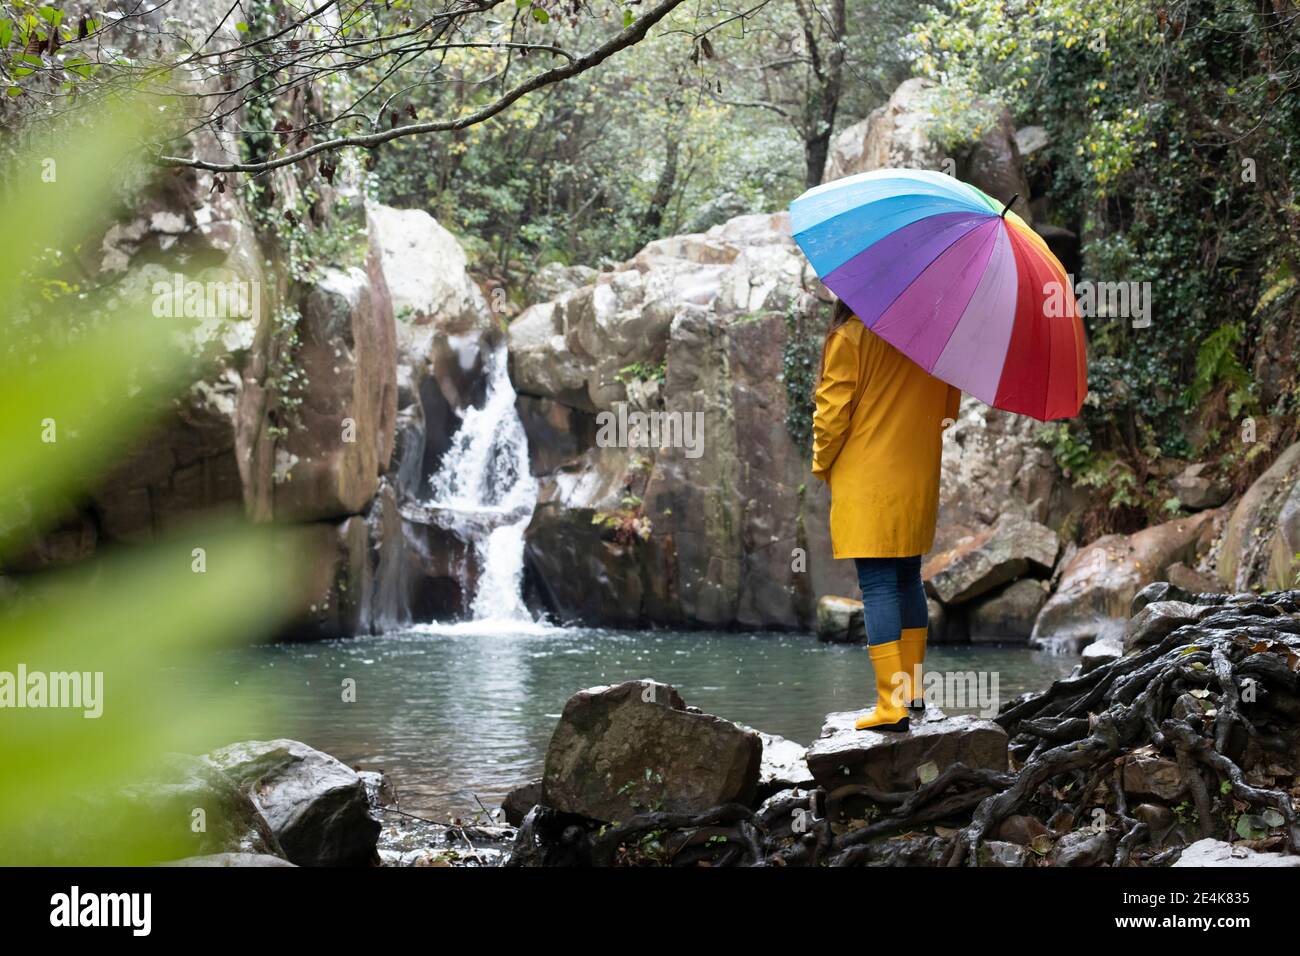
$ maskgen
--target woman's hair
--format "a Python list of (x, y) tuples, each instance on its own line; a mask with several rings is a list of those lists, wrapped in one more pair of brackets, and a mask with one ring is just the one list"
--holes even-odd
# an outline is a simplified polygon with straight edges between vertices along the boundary
[(814, 384), (814, 393), (820, 382), (821, 377), (824, 371), (826, 353), (830, 338), (836, 331), (850, 319), (854, 317), (854, 313), (842, 299), (836, 298), (832, 311), (830, 321), (824, 338), (820, 365), (817, 380)]

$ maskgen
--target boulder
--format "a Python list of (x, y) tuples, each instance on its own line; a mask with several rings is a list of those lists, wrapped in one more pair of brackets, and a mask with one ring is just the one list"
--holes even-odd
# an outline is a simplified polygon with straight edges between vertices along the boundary
[(156, 771), (149, 779), (123, 789), (124, 802), (110, 804), (127, 814), (117, 830), (138, 833), (146, 826), (171, 847), (183, 847), (191, 855), (230, 853), (283, 856), (284, 852), (272, 828), (255, 803), (230, 777), (200, 758), (181, 754), (169, 754), (158, 762)]
[(1014, 513), (1057, 530), (1068, 513), (1082, 503), (1082, 494), (1062, 477), (1049, 449), (1039, 439), (1040, 426), (1030, 418), (992, 408), (969, 396), (963, 397), (957, 418), (945, 431), (938, 517), (932, 555), (954, 548), (963, 539), (980, 534), (1008, 513)]
[[(828, 526), (829, 494), (808, 472), (806, 450), (796, 446), (785, 423), (784, 353), (791, 311), (806, 312), (815, 301), (806, 264), (790, 237), (788, 215), (743, 215), (700, 233), (657, 240), (592, 283), (525, 310), (509, 327), (510, 372), (532, 448), (530, 464), (539, 481), (538, 504), (526, 533), (526, 577), (530, 605), (566, 622), (632, 626), (647, 624), (812, 629), (819, 594), (854, 594), (857, 580), (851, 563), (832, 560)], [(673, 415), (698, 438), (694, 450), (684, 441), (632, 448), (609, 433), (603, 441), (596, 417), (633, 413)], [(634, 525), (645, 533), (616, 535), (618, 524)], [(563, 449), (555, 454), (537, 452), (542, 443)]]
[(1053, 847), (1048, 857), (1050, 865), (1060, 867), (1092, 867), (1108, 863), (1113, 859), (1115, 839), (1107, 829), (1084, 828), (1068, 832), (1059, 838)]
[(364, 517), (354, 516), (338, 523), (320, 523), (309, 525), (304, 536), (305, 550), (310, 557), (305, 604), (295, 621), (280, 636), (286, 639), (331, 639), (351, 637), (370, 631), (370, 597), (372, 589), (372, 567), (368, 550), (369, 531)]
[(1245, 847), (1206, 837), (1186, 847), (1172, 867), (1300, 867), (1300, 856), (1258, 851)]
[(815, 782), (809, 770), (805, 759), (807, 748), (803, 745), (778, 735), (769, 734), (738, 723), (742, 729), (757, 733), (762, 743), (762, 753), (756, 799), (766, 800), (776, 793), (793, 789), (809, 790), (815, 786)]
[(1226, 588), (1243, 591), (1257, 587), (1272, 590), (1293, 587), (1298, 568), (1295, 556), (1300, 552), (1300, 480), (1300, 442), (1288, 447), (1252, 485), (1233, 508), (1222, 537), (1217, 568), (1219, 580)]
[(282, 739), (236, 743), (211, 752), (207, 758), (229, 775), (250, 794), (275, 833), (288, 859), (299, 866), (362, 866), (372, 864), (381, 827), (371, 814), (365, 784), (357, 773), (333, 757), (296, 741)]
[(928, 589), (945, 605), (959, 604), (980, 596), (1033, 570), (1046, 574), (1054, 566), (1060, 540), (1052, 529), (1013, 512), (1002, 516), (993, 526), (961, 541), (948, 550), (934, 555), (924, 565), (922, 575)]
[(1215, 478), (1212, 474), (1208, 463), (1195, 463), (1188, 466), (1170, 481), (1170, 490), (1184, 508), (1190, 511), (1197, 511), (1218, 507), (1228, 500), (1231, 494), (1231, 488), (1224, 482)]
[(1192, 604), (1198, 603), (1196, 596), (1172, 582), (1166, 581), (1155, 581), (1141, 588), (1134, 597), (1129, 606), (1129, 616), (1136, 615), (1149, 604), (1164, 601), (1174, 601)]
[(1031, 578), (1021, 578), (1011, 584), (972, 603), (967, 615), (969, 640), (974, 643), (1025, 643), (1032, 632), (1037, 615), (1047, 598), (1047, 583)]
[(1146, 605), (1131, 618), (1125, 626), (1123, 646), (1125, 652), (1159, 643), (1165, 637), (1178, 628), (1199, 620), (1213, 609), (1171, 600), (1154, 602)]
[(386, 807), (394, 807), (399, 803), (396, 788), (391, 779), (381, 771), (358, 771), (358, 775), (362, 781), (372, 813), (382, 822), (382, 810)]
[(419, 209), (399, 209), (376, 203), (367, 203), (366, 210), (369, 239), (385, 279), (402, 340), (408, 349), (412, 339), (432, 340), (436, 335), (461, 334), (482, 328), (487, 310), (486, 300), (467, 272), (468, 258), (460, 242), (428, 213)]
[(1124, 646), (1122, 636), (1113, 632), (1100, 634), (1082, 650), (1080, 664), (1080, 672), (1085, 673), (1118, 659), (1124, 655)]
[(860, 643), (866, 640), (863, 613), (863, 601), (855, 599), (828, 595), (819, 599), (816, 614), (816, 631), (820, 641), (833, 643)]
[(521, 825), (524, 819), (532, 808), (542, 803), (543, 795), (543, 786), (541, 780), (535, 780), (512, 789), (506, 796), (501, 805), (506, 821), (511, 825), (517, 827)]
[(287, 432), (278, 442), (274, 503), (277, 516), (291, 520), (308, 521), (357, 515), (377, 492), (380, 474), (392, 456), (397, 407), (396, 362), (393, 316), (374, 295), (366, 272), (356, 267), (347, 271), (330, 270), (306, 293), (299, 328), (300, 343), (293, 360), (307, 381), (295, 422), (286, 422)]
[(554, 300), (563, 294), (593, 283), (598, 274), (597, 270), (588, 266), (578, 265), (567, 266), (558, 262), (552, 262), (543, 266), (530, 277), (526, 285), (527, 300), (530, 304)]
[(1011, 843), (993, 840), (981, 841), (978, 852), (979, 865), (983, 867), (1008, 868), (1016, 868), (1028, 865), (1030, 858), (1030, 852), (1026, 847)]
[(177, 528), (206, 510), (227, 507), (270, 514), (269, 469), (265, 481), (266, 494), (259, 495), (255, 480), (241, 469), (241, 452), (254, 424), (241, 407), (242, 381), (237, 371), (229, 369), (191, 386), (144, 442), (140, 443), (113, 465), (91, 495), (102, 538), (112, 542), (140, 543)]
[(504, 315), (504, 308), (493, 310), (468, 271), (468, 258), (459, 241), (424, 210), (403, 210), (368, 202), (366, 212), (372, 266), (371, 271), (386, 288), (394, 318), (397, 376), (403, 387), (401, 407), (418, 406), (423, 429), (418, 472), (425, 475), (435, 473), (467, 408), (481, 404), (486, 390), (486, 359), (498, 337), (494, 316)]
[(647, 679), (580, 691), (568, 700), (547, 748), (543, 778), (543, 803), (550, 808), (606, 822), (622, 822), (637, 814), (653, 811), (697, 813), (724, 803), (754, 804), (760, 774), (762, 745), (759, 735), (715, 716), (689, 711), (674, 688)]
[[(973, 141), (959, 146), (952, 157), (934, 142), (931, 133), (939, 106), (934, 99), (935, 83), (923, 78), (910, 78), (899, 85), (887, 103), (873, 111), (868, 118), (843, 130), (832, 140), (822, 182), (881, 168), (914, 168), (947, 171), (1003, 201), (1019, 196), (1012, 208), (1030, 222), (1030, 189), (1023, 171), (1014, 127), (1009, 111), (995, 103), (980, 101), (971, 108), (988, 119), (980, 126)], [(952, 160), (953, 168), (945, 168), (945, 160)]]
[(1160, 579), (1169, 564), (1194, 560), (1199, 547), (1204, 545), (1203, 532), (1213, 529), (1218, 512), (1204, 511), (1192, 516), (1150, 527), (1131, 535), (1107, 535), (1079, 550), (1063, 568), (1057, 589), (1040, 610), (1030, 641), (1031, 646), (1053, 649), (1064, 647), (1079, 650), (1110, 626), (1122, 625), (1130, 615), (1130, 607), (1141, 588)]
[(918, 769), (929, 763), (937, 773), (958, 762), (968, 767), (1004, 771), (1008, 767), (1007, 733), (993, 721), (971, 716), (945, 716), (936, 708), (928, 707), (923, 716), (913, 717), (908, 733), (854, 730), (854, 724), (863, 711), (833, 713), (828, 715), (820, 736), (807, 749), (807, 765), (818, 785), (830, 791), (847, 784), (866, 784), (888, 792), (916, 789), (919, 784)]
[(1150, 748), (1142, 748), (1126, 755), (1120, 760), (1121, 782), (1126, 793), (1142, 797), (1153, 797), (1170, 802), (1180, 800), (1187, 791), (1180, 767), (1175, 761), (1158, 755)]

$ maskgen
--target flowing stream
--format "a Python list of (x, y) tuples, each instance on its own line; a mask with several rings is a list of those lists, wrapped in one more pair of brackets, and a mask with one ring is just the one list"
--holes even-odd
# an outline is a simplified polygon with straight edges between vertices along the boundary
[(526, 436), (515, 407), (516, 395), (508, 375), (506, 347), (502, 344), (487, 357), (485, 371), (487, 386), (484, 406), (469, 408), (436, 473), (429, 478), (428, 499), (421, 504), (437, 523), (474, 545), (478, 560), (478, 579), (470, 607), (473, 620), (482, 628), (482, 622), (532, 622), (521, 596), (525, 531), (531, 518), (537, 495), (537, 483), (530, 471)]

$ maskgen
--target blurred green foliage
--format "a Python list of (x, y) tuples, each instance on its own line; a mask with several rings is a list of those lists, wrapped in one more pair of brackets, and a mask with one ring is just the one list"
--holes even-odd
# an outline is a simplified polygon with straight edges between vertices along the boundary
[[(181, 666), (199, 666), (220, 643), (253, 639), (279, 623), (300, 583), (298, 551), (288, 534), (255, 533), (241, 521), (214, 517), (154, 546), (116, 553), (77, 568), (18, 582), (2, 579), (8, 599), (0, 611), (0, 671), (14, 679), (19, 672), (87, 674), (89, 689), (102, 674), (102, 715), (87, 718), (85, 708), (3, 707), (0, 722), (0, 863), (143, 863), (183, 856), (195, 844), (189, 807), (159, 816), (131, 812), (131, 784), (145, 785), (160, 755), (221, 739), (228, 709), (198, 706), (174, 675)], [(131, 101), (50, 127), (19, 152), (3, 178), (8, 192), (0, 216), (0, 426), (0, 567), (26, 547), (32, 534), (52, 525), (127, 444), (145, 439), (151, 421), (181, 384), (192, 380), (196, 358), (187, 348), (185, 331), (175, 320), (155, 318), (148, 303), (74, 285), (65, 278), (51, 249), (74, 250), (102, 230), (125, 181), (149, 175), (138, 149), (163, 107)], [(11, 705), (28, 695), (19, 687)]]

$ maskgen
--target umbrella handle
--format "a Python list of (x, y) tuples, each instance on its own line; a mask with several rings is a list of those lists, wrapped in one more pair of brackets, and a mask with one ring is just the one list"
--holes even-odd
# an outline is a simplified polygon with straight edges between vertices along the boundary
[(1016, 193), (1007, 202), (999, 216), (1004, 219), (1007, 212), (1019, 196), (1021, 194)]

